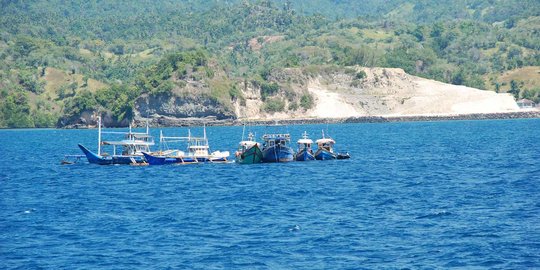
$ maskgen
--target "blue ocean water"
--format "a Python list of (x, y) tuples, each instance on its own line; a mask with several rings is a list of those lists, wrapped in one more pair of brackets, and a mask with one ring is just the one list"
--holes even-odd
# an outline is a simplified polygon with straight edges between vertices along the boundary
[[(540, 268), (540, 120), (516, 120), (470, 121), (252, 127), (259, 137), (265, 132), (286, 131), (296, 139), (306, 130), (315, 139), (324, 128), (337, 142), (337, 148), (351, 152), (351, 160), (250, 165), (222, 164), (134, 167), (129, 166), (59, 165), (64, 154), (79, 154), (77, 142), (96, 150), (97, 130), (0, 130), (0, 269), (257, 269), (494, 268), (511, 269)], [(242, 133), (242, 127), (207, 127), (212, 149), (234, 151)], [(165, 135), (182, 136), (188, 134), (186, 128), (166, 128)], [(202, 134), (202, 128), (192, 128), (192, 134)], [(155, 129), (151, 132), (157, 136), (160, 130)]]

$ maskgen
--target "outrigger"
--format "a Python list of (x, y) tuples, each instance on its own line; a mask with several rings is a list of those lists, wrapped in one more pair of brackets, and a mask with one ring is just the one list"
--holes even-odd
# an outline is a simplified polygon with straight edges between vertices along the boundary
[[(183, 164), (189, 164), (203, 162), (227, 162), (227, 159), (230, 155), (228, 151), (220, 152), (222, 151), (216, 151), (209, 154), (209, 149), (208, 140), (206, 134), (206, 129), (204, 126), (204, 137), (192, 137), (190, 129), (188, 132), (188, 137), (165, 137), (161, 131), (160, 133), (160, 147), (166, 147), (167, 149), (155, 153), (143, 152), (143, 154), (147, 162), (151, 165)], [(175, 142), (187, 142), (188, 146), (187, 149), (188, 153), (177, 149), (168, 149), (168, 143), (172, 143)]]
[[(98, 117), (98, 143), (97, 154), (91, 151), (81, 144), (77, 144), (83, 152), (89, 163), (102, 165), (125, 164), (142, 164), (146, 163), (142, 152), (150, 152), (150, 146), (154, 145), (153, 137), (149, 133), (149, 128), (147, 124), (145, 133), (132, 132), (131, 126), (130, 124), (128, 132), (118, 132), (102, 131), (101, 121), (101, 117)], [(120, 141), (102, 141), (102, 134), (115, 134), (124, 135), (124, 139)], [(102, 146), (112, 146), (113, 154), (102, 153)], [(118, 155), (117, 150), (118, 146), (122, 149)]]

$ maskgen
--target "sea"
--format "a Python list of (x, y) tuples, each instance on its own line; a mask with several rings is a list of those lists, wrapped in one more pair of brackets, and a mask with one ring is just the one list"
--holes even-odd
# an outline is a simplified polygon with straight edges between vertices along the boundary
[[(305, 130), (315, 140), (323, 134), (336, 140), (336, 150), (351, 154), (350, 160), (296, 162), (276, 164), (239, 165), (234, 163), (135, 167), (122, 165), (102, 166), (83, 163), (60, 165), (65, 154), (82, 154), (76, 144), (81, 143), (96, 152), (98, 130), (25, 129), (0, 131), (0, 269), (448, 269), (539, 269), (540, 263), (540, 119), (522, 120), (497, 120), (274, 126), (248, 126), (245, 133), (254, 131), (259, 139), (265, 133), (291, 133), (293, 147)], [(243, 127), (206, 127), (211, 150), (230, 151), (233, 156), (243, 132)], [(187, 127), (161, 129), (166, 136), (187, 136)], [(191, 127), (191, 134), (203, 136), (203, 127)], [(151, 127), (151, 133), (158, 138), (160, 129)]]

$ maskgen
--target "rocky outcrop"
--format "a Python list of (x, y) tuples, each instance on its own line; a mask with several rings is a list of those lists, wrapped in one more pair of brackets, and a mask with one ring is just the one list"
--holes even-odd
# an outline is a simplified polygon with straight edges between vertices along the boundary
[[(291, 68), (274, 70), (266, 76), (266, 84), (279, 84), (279, 90), (266, 97), (266, 101), (271, 100), (283, 102), (283, 110), (278, 112), (269, 112), (264, 109), (265, 103), (262, 97), (261, 82), (238, 81), (235, 86), (240, 92), (240, 96), (231, 100), (230, 105), (209, 96), (210, 88), (202, 91), (197, 86), (184, 93), (150, 95), (146, 94), (138, 98), (135, 105), (135, 122), (143, 122), (150, 121), (151, 125), (160, 126), (171, 126), (197, 124), (204, 122), (209, 124), (220, 125), (231, 123), (236, 119), (243, 121), (273, 121), (279, 119), (338, 119), (369, 119), (380, 117), (387, 119), (398, 119), (410, 117), (449, 117), (453, 120), (454, 115), (497, 115), (501, 113), (515, 112), (519, 110), (511, 95), (453, 85), (409, 75), (401, 69), (352, 67), (347, 68), (329, 67), (321, 67), (314, 70)], [(309, 109), (299, 107), (301, 97), (307, 94), (313, 98), (313, 106)]]
[(129, 125), (130, 121), (126, 119), (119, 121), (113, 117), (112, 113), (107, 111), (98, 112), (94, 111), (84, 111), (79, 114), (67, 117), (63, 117), (58, 120), (57, 127), (68, 128), (92, 128), (97, 127), (98, 117), (99, 114), (102, 118), (102, 125), (105, 127), (125, 127)]
[(203, 95), (183, 96), (179, 96), (168, 94), (149, 95), (145, 94), (136, 100), (135, 107), (135, 118), (152, 118), (156, 119), (161, 118), (204, 118), (211, 117), (219, 120), (228, 119), (234, 119), (235, 115), (233, 111), (213, 98)]

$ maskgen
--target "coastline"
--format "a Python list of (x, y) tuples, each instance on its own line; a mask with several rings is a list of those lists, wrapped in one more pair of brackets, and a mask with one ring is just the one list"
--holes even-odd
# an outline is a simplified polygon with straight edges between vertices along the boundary
[[(322, 124), (357, 123), (377, 123), (400, 122), (444, 121), (461, 120), (494, 120), (517, 119), (540, 119), (540, 110), (528, 110), (526, 111), (520, 111), (493, 113), (452, 114), (428, 115), (392, 115), (370, 116), (364, 116), (341, 118), (305, 118), (283, 119), (232, 119), (218, 120), (213, 117), (201, 118), (191, 118), (181, 119), (164, 117), (157, 119), (149, 119), (149, 127), (168, 127), (207, 126), (241, 126), (244, 124), (265, 126), (280, 125)], [(87, 125), (77, 124), (60, 127), (56, 129), (92, 129), (97, 127), (94, 125)], [(133, 121), (132, 127), (145, 127), (147, 119), (138, 119)], [(53, 128), (0, 128), (4, 130), (11, 129), (55, 129)]]
[[(332, 124), (343, 123), (375, 123), (398, 122), (444, 121), (459, 120), (482, 120), (527, 119), (540, 118), (540, 110), (530, 110), (526, 111), (521, 111), (494, 113), (453, 114), (429, 115), (393, 115), (371, 116), (364, 116), (341, 118), (307, 118), (285, 119), (236, 119), (218, 120), (214, 118), (197, 118), (183, 119), (169, 118), (149, 119), (149, 123), (151, 127), (199, 126), (205, 125), (210, 126), (240, 126), (244, 124), (255, 125), (288, 125), (311, 124), (324, 124), (328, 123)], [(134, 121), (134, 126), (141, 127), (146, 126), (146, 119), (139, 119), (139, 121)]]

